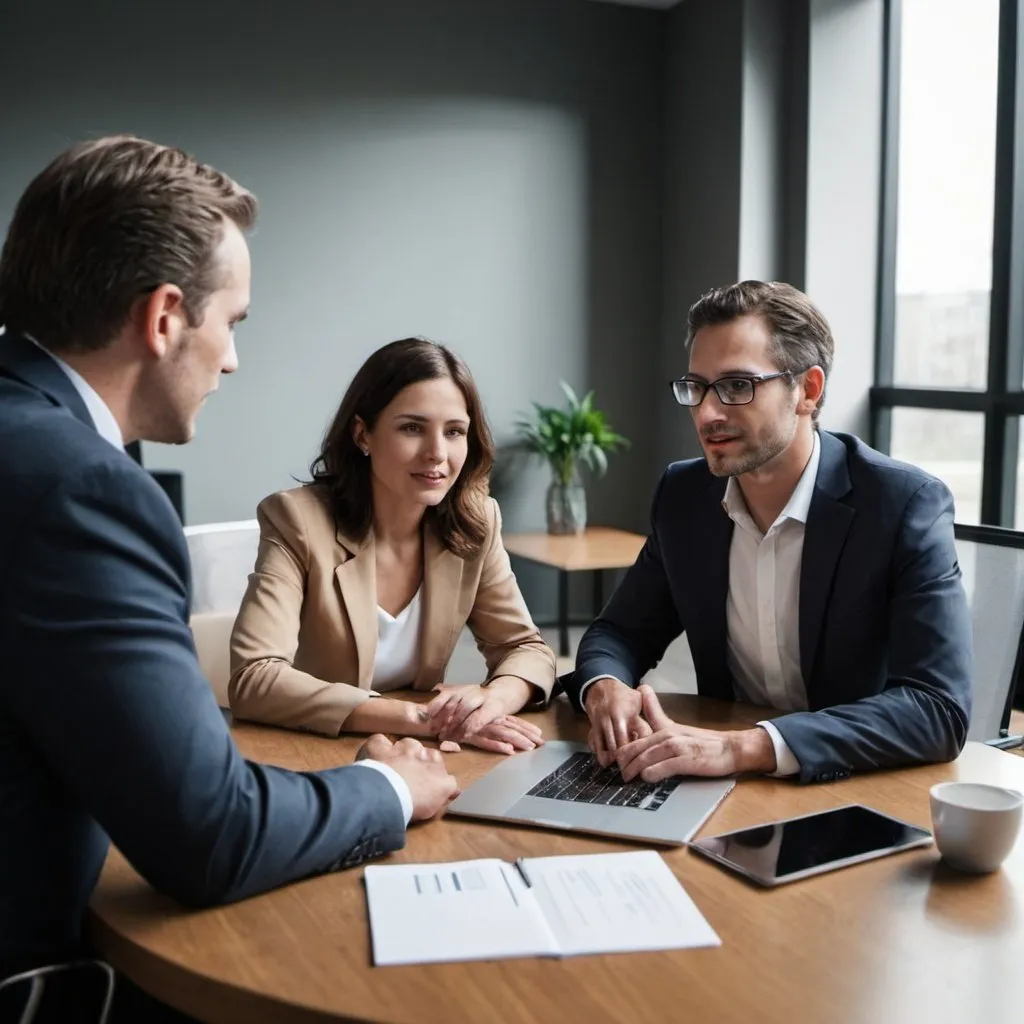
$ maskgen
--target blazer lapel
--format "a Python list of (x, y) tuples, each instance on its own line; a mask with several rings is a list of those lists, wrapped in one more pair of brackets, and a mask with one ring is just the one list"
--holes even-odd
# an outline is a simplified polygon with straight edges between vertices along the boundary
[(414, 685), (416, 689), (428, 689), (441, 682), (455, 624), (468, 618), (469, 608), (461, 615), (458, 608), (462, 589), (462, 577), (465, 564), (461, 558), (444, 548), (432, 527), (428, 524), (424, 530), (424, 600), (420, 639), (420, 665)]
[(837, 566), (856, 510), (841, 500), (851, 489), (845, 445), (835, 437), (823, 431), (820, 435), (821, 450), (818, 474), (805, 528), (800, 580), (799, 615), (800, 655), (801, 669), (810, 707), (816, 707), (812, 692), (814, 665), (823, 623)]
[(691, 638), (698, 641), (696, 664), (699, 691), (702, 695), (731, 700), (735, 697), (727, 662), (727, 610), (730, 552), (733, 523), (721, 505), (725, 485), (716, 480), (702, 499), (702, 509), (693, 531), (694, 546), (690, 552), (691, 564), (688, 571), (691, 580), (684, 589), (697, 598), (690, 607), (700, 626), (693, 630), (683, 623)]
[(349, 557), (335, 568), (335, 574), (343, 600), (343, 606), (347, 614), (355, 644), (358, 670), (358, 683), (361, 688), (367, 689), (371, 686), (376, 654), (378, 633), (374, 537), (371, 529), (363, 542), (355, 542), (338, 533), (337, 542), (349, 553)]

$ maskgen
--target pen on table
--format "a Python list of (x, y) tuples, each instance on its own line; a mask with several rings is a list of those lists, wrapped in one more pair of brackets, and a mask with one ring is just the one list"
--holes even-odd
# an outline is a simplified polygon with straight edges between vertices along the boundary
[(524, 884), (528, 888), (532, 888), (532, 884), (526, 871), (524, 865), (523, 858), (518, 858), (514, 861), (514, 865)]

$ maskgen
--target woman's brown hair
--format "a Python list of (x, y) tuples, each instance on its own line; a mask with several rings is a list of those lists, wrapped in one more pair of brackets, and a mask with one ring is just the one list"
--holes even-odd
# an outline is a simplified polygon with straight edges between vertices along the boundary
[(494, 459), (494, 445), (476, 385), (464, 361), (443, 345), (423, 338), (407, 338), (382, 346), (367, 359), (348, 387), (310, 470), (313, 485), (321, 488), (326, 495), (339, 530), (355, 540), (363, 540), (372, 525), (373, 509), (370, 460), (365, 458), (353, 439), (356, 416), (372, 431), (381, 412), (406, 387), (426, 380), (451, 379), (463, 394), (470, 421), (467, 438), (467, 458), (458, 477), (439, 505), (427, 509), (425, 521), (432, 525), (444, 547), (463, 558), (473, 556), (485, 542), (487, 530), (483, 498), (487, 495), (489, 478)]

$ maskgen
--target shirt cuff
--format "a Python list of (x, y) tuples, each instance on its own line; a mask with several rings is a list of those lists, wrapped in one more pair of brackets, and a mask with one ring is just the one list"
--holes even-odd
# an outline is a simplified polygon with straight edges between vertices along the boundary
[(405, 824), (407, 827), (411, 821), (413, 810), (413, 801), (408, 785), (399, 773), (389, 766), (381, 762), (370, 759), (363, 759), (353, 763), (352, 767), (365, 767), (380, 772), (392, 786), (400, 802)]
[(585, 682), (580, 689), (580, 706), (585, 709), (585, 698), (588, 688), (595, 682), (601, 679), (607, 678), (611, 678), (618, 682), (622, 682), (616, 678), (618, 677), (610, 676), (606, 673), (604, 673), (593, 677)]
[(760, 721), (755, 724), (764, 729), (770, 737), (775, 753), (777, 764), (776, 772), (771, 773), (771, 777), (785, 777), (798, 774), (800, 770), (799, 762), (778, 730), (770, 721)]

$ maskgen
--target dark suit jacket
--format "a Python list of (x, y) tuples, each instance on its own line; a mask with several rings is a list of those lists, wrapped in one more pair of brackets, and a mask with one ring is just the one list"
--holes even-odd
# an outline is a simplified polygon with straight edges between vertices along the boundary
[(401, 804), (387, 780), (376, 771), (350, 766), (304, 775), (248, 763), (240, 756), (198, 664), (189, 628), (189, 562), (181, 526), (166, 496), (138, 465), (99, 436), (81, 399), (57, 363), (26, 340), (6, 334), (0, 337), (0, 970), (76, 953), (81, 919), (111, 839), (150, 884), (189, 905), (229, 902), (309, 875), (352, 865), (404, 845)]
[[(915, 467), (893, 461), (849, 435), (822, 432), (819, 469), (805, 529), (799, 596), (800, 661), (810, 710), (772, 719), (801, 765), (801, 781), (822, 781), (844, 777), (852, 771), (955, 758), (965, 742), (971, 706), (971, 622), (954, 546), (952, 497), (944, 484)], [(565, 686), (577, 709), (581, 685), (595, 676), (611, 675), (634, 687), (655, 666), (672, 640), (686, 630), (702, 695), (735, 700), (734, 686), (727, 667), (726, 604), (732, 522), (721, 506), (727, 481), (711, 476), (704, 458), (672, 464), (662, 478), (653, 501), (651, 533), (638, 559), (579, 645), (576, 670)]]

